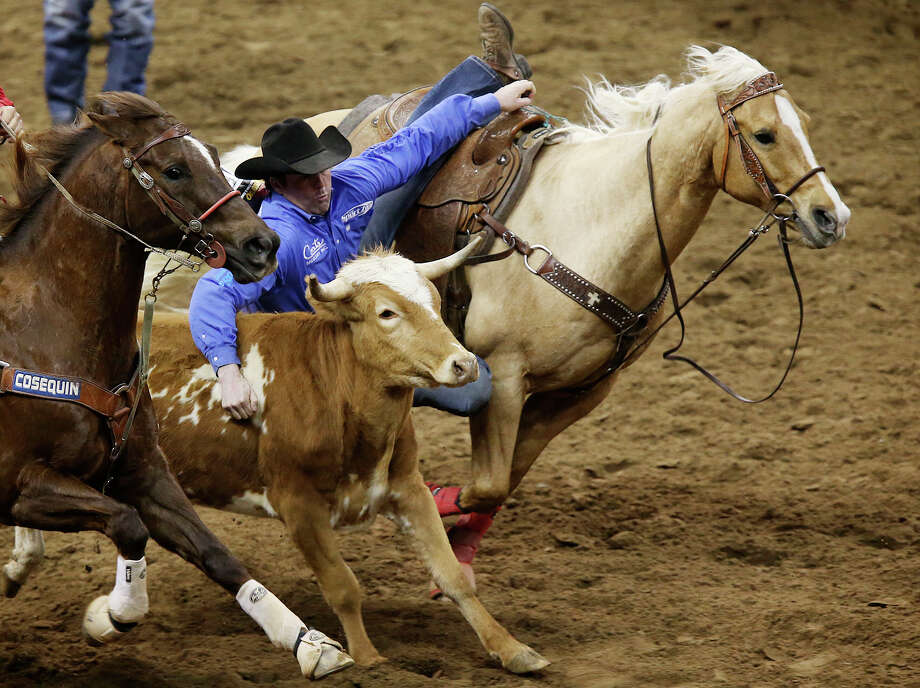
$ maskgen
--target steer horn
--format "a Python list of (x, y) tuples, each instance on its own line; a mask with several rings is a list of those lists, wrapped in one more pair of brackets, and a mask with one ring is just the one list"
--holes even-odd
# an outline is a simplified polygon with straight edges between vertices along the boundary
[(349, 298), (354, 294), (355, 290), (353, 285), (345, 279), (338, 277), (332, 281), (324, 284), (319, 283), (317, 277), (311, 274), (307, 277), (307, 281), (310, 295), (318, 301), (325, 302), (341, 301)]
[(452, 254), (441, 259), (416, 265), (418, 271), (421, 275), (430, 280), (436, 279), (448, 273), (463, 264), (466, 258), (480, 245), (483, 240), (483, 236), (476, 236), (470, 241), (466, 247)]

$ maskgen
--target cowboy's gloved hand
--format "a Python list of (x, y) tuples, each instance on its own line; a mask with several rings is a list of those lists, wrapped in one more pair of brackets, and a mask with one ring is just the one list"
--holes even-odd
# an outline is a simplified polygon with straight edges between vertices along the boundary
[(221, 388), (221, 400), (222, 406), (235, 420), (244, 420), (253, 415), (258, 409), (258, 399), (255, 392), (250, 384), (243, 375), (238, 365), (232, 364), (220, 367), (217, 373)]
[(519, 80), (506, 85), (498, 90), (494, 94), (498, 100), (503, 112), (512, 112), (532, 103), (535, 91), (535, 87), (532, 81), (526, 80)]
[[(23, 129), (23, 123), (20, 115), (14, 106), (2, 106), (0, 109), (0, 119), (10, 128), (18, 139)], [(8, 137), (7, 132), (0, 126), (0, 143)]]

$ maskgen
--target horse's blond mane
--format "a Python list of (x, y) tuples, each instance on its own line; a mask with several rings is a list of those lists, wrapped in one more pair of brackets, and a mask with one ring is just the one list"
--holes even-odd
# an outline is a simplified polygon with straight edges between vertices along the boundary
[(661, 74), (642, 85), (630, 86), (612, 84), (603, 76), (597, 83), (586, 79), (586, 124), (571, 124), (563, 128), (571, 141), (585, 140), (650, 130), (654, 127), (658, 110), (687, 93), (689, 87), (702, 85), (717, 93), (733, 92), (750, 80), (766, 72), (766, 68), (756, 60), (732, 47), (724, 46), (713, 53), (701, 46), (692, 45), (685, 50), (688, 80), (673, 87), (670, 78)]

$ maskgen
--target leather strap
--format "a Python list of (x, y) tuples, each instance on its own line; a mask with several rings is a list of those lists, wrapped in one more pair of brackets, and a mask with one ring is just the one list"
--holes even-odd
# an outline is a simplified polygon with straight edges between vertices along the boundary
[(118, 456), (126, 440), (125, 431), (137, 395), (140, 382), (137, 368), (129, 383), (120, 385), (111, 391), (83, 378), (57, 375), (9, 366), (5, 366), (0, 371), (0, 394), (9, 393), (52, 401), (58, 401), (78, 404), (104, 417), (107, 421), (112, 434), (113, 456)]
[[(504, 225), (484, 210), (477, 215), (500, 238), (509, 245), (509, 249), (497, 255), (503, 258), (514, 251), (523, 254), (527, 268), (583, 307), (596, 315), (609, 324), (618, 335), (630, 331), (640, 331), (647, 323), (651, 315), (655, 314), (664, 302), (667, 292), (663, 285), (658, 295), (646, 308), (639, 312), (632, 311), (626, 304), (580, 275), (556, 259), (548, 249), (541, 245), (531, 245), (526, 241), (515, 235)], [(533, 268), (528, 260), (536, 251), (546, 252), (547, 256), (539, 267)]]
[(134, 163), (149, 150), (158, 144), (174, 138), (180, 138), (191, 133), (191, 130), (185, 125), (181, 123), (176, 123), (159, 134), (144, 145), (139, 152), (130, 157)]
[(729, 102), (721, 95), (717, 95), (717, 103), (725, 125), (726, 143), (721, 166), (720, 187), (725, 191), (725, 180), (729, 151), (732, 138), (737, 142), (740, 157), (746, 172), (758, 185), (768, 199), (773, 199), (779, 191), (767, 174), (757, 155), (741, 133), (732, 111), (749, 100), (783, 88), (783, 84), (779, 82), (773, 72), (768, 72), (752, 80)]

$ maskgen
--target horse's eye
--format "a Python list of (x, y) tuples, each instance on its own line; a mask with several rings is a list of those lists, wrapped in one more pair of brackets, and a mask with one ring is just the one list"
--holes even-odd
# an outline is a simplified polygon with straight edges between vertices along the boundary
[(184, 174), (182, 170), (178, 167), (174, 166), (166, 169), (164, 173), (167, 178), (171, 180), (177, 180), (181, 178)]
[(378, 315), (378, 317), (385, 320), (389, 320), (397, 317), (397, 313), (389, 309), (383, 309)]
[(762, 130), (755, 133), (754, 137), (758, 142), (762, 144), (767, 145), (774, 143), (775, 139), (774, 134), (770, 131), (766, 130)]

